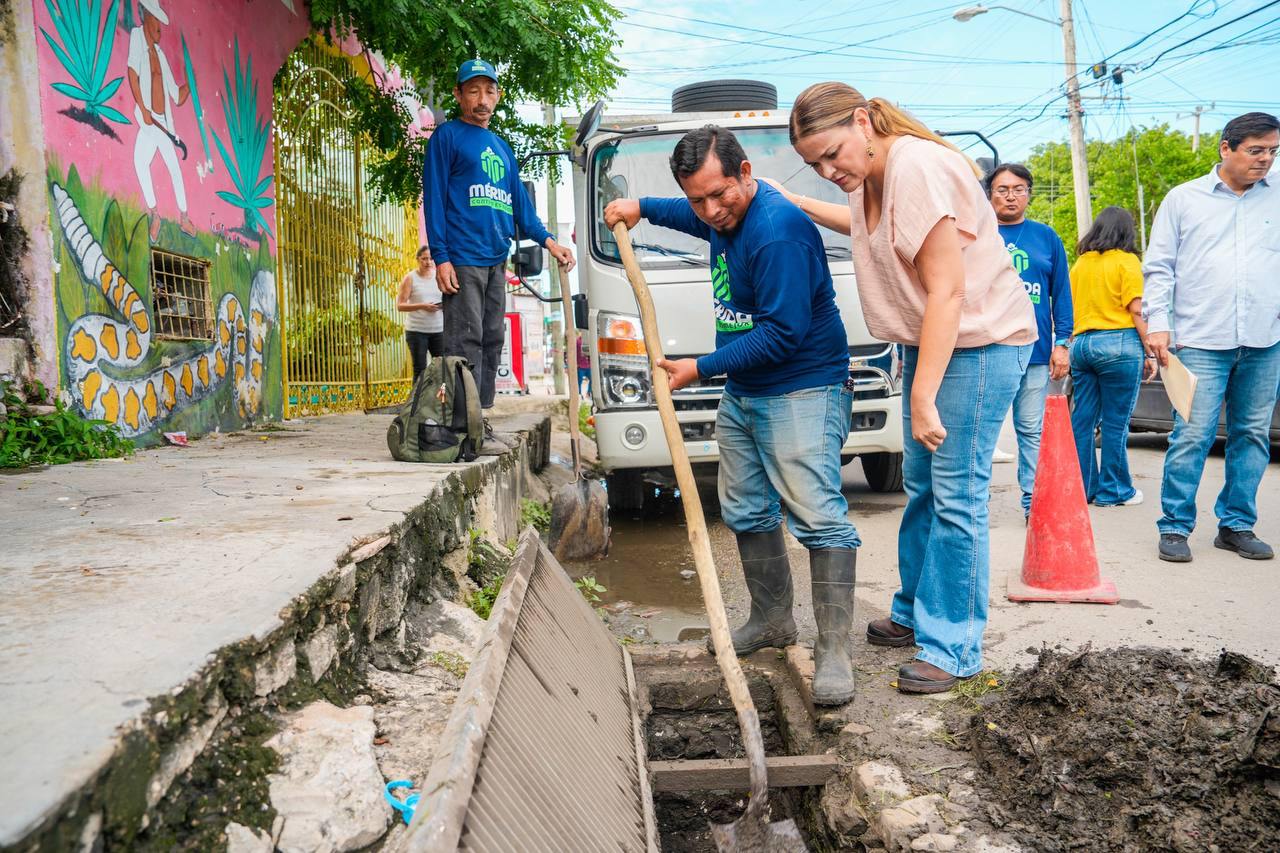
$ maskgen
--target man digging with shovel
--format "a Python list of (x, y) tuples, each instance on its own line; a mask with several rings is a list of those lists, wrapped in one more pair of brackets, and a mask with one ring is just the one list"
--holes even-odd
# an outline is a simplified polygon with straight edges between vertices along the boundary
[(731, 635), (737, 655), (795, 643), (798, 631), (792, 614), (793, 588), (782, 527), (784, 504), (791, 533), (809, 550), (814, 610), (818, 633), (815, 649), (814, 702), (826, 705), (844, 704), (854, 696), (850, 641), (856, 556), (860, 541), (840, 488), (840, 451), (851, 427), (852, 394), (848, 387), (848, 348), (821, 237), (809, 218), (774, 188), (754, 179), (743, 148), (732, 132), (711, 124), (684, 135), (669, 158), (672, 171), (686, 198), (617, 199), (604, 209), (605, 225), (634, 227), (641, 218), (709, 241), (716, 328), (716, 350), (700, 359), (659, 360), (674, 391), (705, 377), (728, 375), (715, 426), (720, 453), (718, 488), (723, 522), (735, 533), (751, 603), (749, 620)]

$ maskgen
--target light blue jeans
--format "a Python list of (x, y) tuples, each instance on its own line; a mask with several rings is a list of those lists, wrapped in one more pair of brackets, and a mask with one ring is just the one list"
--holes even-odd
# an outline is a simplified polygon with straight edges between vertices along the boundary
[(788, 528), (807, 549), (853, 549), (861, 544), (857, 531), (848, 517), (848, 504), (840, 489), (840, 451), (851, 428), (853, 395), (840, 384), (766, 397), (740, 397), (727, 392), (721, 398), (716, 419), (716, 433), (720, 456), (718, 488), (722, 520), (733, 533), (769, 532), (783, 522), (782, 506), (786, 507)]
[[(1145, 355), (1136, 329), (1086, 331), (1073, 339), (1070, 355), (1073, 395), (1072, 426), (1086, 497), (1098, 506), (1116, 506), (1133, 497), (1136, 493), (1129, 470), (1127, 452), (1130, 419), (1138, 397)], [(1101, 464), (1093, 436), (1101, 423)]]
[(1192, 405), (1191, 424), (1174, 413), (1174, 427), (1166, 454), (1161, 495), (1163, 517), (1156, 523), (1160, 532), (1189, 535), (1196, 526), (1196, 496), (1207, 456), (1216, 435), (1219, 413), (1226, 404), (1225, 484), (1214, 506), (1220, 527), (1237, 531), (1252, 530), (1257, 520), (1256, 493), (1269, 461), (1268, 431), (1280, 381), (1280, 343), (1267, 348), (1242, 347), (1225, 350), (1208, 350), (1185, 347), (1176, 350), (1177, 356), (1198, 379)]
[(900, 525), (898, 556), (901, 587), (893, 599), (891, 621), (914, 630), (920, 651), (916, 657), (963, 678), (982, 670), (982, 637), (987, 619), (989, 576), (989, 491), (994, 447), (1030, 357), (1032, 346), (991, 345), (954, 351), (935, 400), (947, 437), (932, 454), (911, 436), (910, 398), (919, 349), (905, 348), (903, 398), (905, 451), (904, 458), (904, 484), (908, 499)]
[(1049, 364), (1033, 364), (1028, 366), (1022, 378), (1013, 403), (1013, 418), (1018, 444), (1018, 478), (1024, 515), (1029, 514), (1043, 426), (1043, 420), (1049, 375)]

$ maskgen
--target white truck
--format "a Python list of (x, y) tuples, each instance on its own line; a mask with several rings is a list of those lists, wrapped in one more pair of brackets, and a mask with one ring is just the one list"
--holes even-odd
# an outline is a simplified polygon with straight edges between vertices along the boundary
[[(789, 143), (786, 111), (771, 110), (735, 112), (691, 113), (605, 118), (579, 142), (573, 179), (580, 292), (574, 314), (591, 361), (591, 392), (599, 460), (606, 469), (611, 507), (637, 510), (656, 485), (671, 482), (669, 456), (654, 399), (636, 306), (613, 236), (603, 221), (603, 209), (613, 198), (668, 197), (682, 195), (667, 162), (678, 139), (687, 131), (712, 122), (732, 130), (744, 146), (755, 175), (773, 178), (807, 196), (843, 203), (843, 193), (808, 169)], [(847, 333), (850, 375), (855, 387), (852, 429), (841, 453), (844, 463), (859, 457), (868, 482), (875, 491), (898, 491), (902, 484), (901, 366), (898, 346), (874, 339), (867, 330), (856, 291), (848, 236), (820, 228), (834, 281), (837, 301)], [(713, 351), (715, 334), (707, 241), (642, 221), (630, 234), (651, 291), (667, 357), (694, 357)], [(673, 394), (689, 457), (696, 465), (713, 465), (719, 460), (714, 421), (725, 378), (706, 379)]]

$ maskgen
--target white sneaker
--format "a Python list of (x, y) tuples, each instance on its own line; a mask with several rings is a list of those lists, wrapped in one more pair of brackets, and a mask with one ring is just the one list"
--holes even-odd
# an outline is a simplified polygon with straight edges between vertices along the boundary
[(1135, 489), (1135, 492), (1133, 496), (1127, 500), (1122, 502), (1119, 506), (1134, 506), (1142, 504), (1144, 499), (1144, 493), (1139, 489)]
[(1005, 451), (998, 447), (993, 451), (993, 463), (1010, 463), (1016, 461), (1017, 457), (1016, 455)]

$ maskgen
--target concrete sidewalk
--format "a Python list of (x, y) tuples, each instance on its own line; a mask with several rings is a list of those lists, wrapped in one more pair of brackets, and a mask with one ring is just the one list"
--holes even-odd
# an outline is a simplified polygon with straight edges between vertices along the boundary
[[(0, 681), (0, 848), (16, 843), (63, 812), (116, 754), (123, 735), (138, 725), (156, 697), (175, 696), (227, 646), (251, 638), (264, 640), (288, 620), (288, 606), (337, 566), (362, 559), (351, 552), (404, 522), (407, 514), (441, 498), (442, 489), (467, 490), (501, 470), (510, 482), (510, 460), (492, 453), (466, 465), (435, 466), (400, 463), (389, 458), (384, 435), (390, 416), (351, 414), (289, 422), (271, 431), (213, 435), (184, 448), (148, 449), (128, 459), (75, 464), (0, 477)], [(522, 413), (494, 424), (518, 449), (534, 430), (545, 448), (546, 415)], [(506, 494), (508, 516), (518, 504), (518, 494)], [(470, 511), (457, 524), (464, 540)]]

